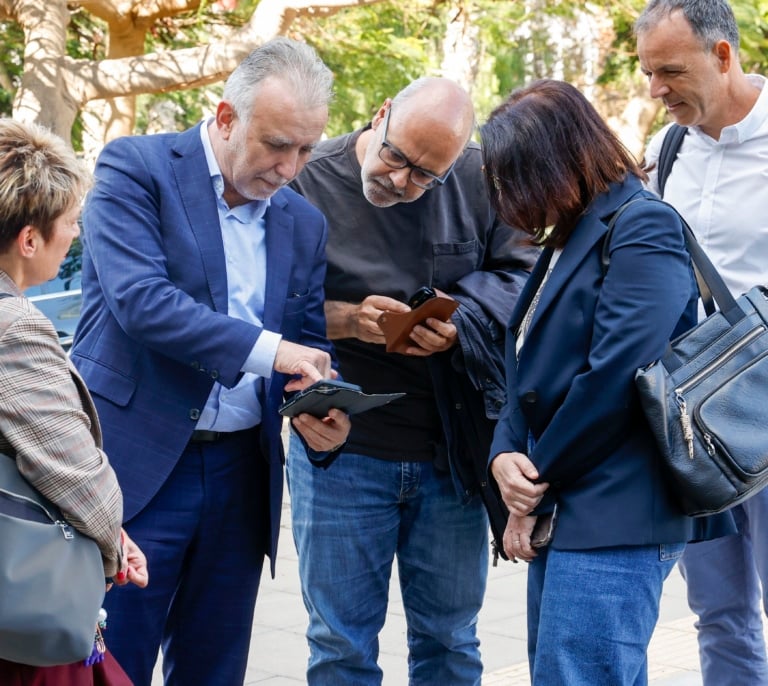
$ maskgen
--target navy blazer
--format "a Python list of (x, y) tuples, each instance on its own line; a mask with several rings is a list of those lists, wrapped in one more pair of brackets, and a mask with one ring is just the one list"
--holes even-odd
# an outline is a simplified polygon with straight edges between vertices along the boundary
[[(552, 547), (571, 549), (681, 542), (713, 535), (713, 522), (686, 517), (675, 503), (674, 492), (641, 409), (633, 381), (636, 369), (660, 358), (668, 341), (695, 323), (697, 291), (683, 237), (681, 220), (673, 210), (658, 202), (636, 203), (618, 220), (610, 242), (610, 266), (604, 275), (600, 257), (609, 220), (619, 207), (635, 196), (650, 195), (633, 176), (596, 198), (578, 222), (543, 289), (518, 358), (515, 352), (516, 332), (547, 269), (553, 250), (544, 250), (510, 320), (506, 346), (507, 400), (496, 429), (490, 457), (514, 450), (528, 455), (550, 487), (537, 511), (548, 511), (556, 500), (560, 512)], [(730, 515), (717, 521), (730, 533)], [(529, 435), (534, 445), (529, 452)]]
[[(227, 316), (228, 296), (224, 250), (216, 203), (198, 126), (183, 133), (120, 138), (105, 146), (95, 170), (96, 182), (84, 208), (83, 309), (71, 355), (93, 396), (104, 432), (104, 447), (116, 471), (124, 494), (126, 522), (142, 510), (163, 484), (186, 447), (215, 381), (232, 388), (239, 380), (242, 366), (262, 330), (258, 326)], [(294, 191), (284, 187), (273, 196), (265, 216), (267, 261), (264, 328), (281, 333), (285, 339), (332, 352), (326, 336), (323, 308), (327, 226), (323, 215)], [(276, 372), (259, 393), (262, 410), (260, 445), (254, 445), (254, 459), (267, 459), (270, 466), (271, 557), (274, 564), (282, 499), (284, 461), (279, 408), (286, 378)]]

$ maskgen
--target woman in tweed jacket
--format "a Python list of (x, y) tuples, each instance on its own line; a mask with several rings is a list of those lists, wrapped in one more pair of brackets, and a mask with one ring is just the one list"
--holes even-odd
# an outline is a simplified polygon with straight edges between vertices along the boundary
[[(15, 457), (20, 472), (41, 493), (59, 507), (71, 525), (97, 542), (103, 557), (105, 577), (121, 584), (132, 582), (142, 587), (147, 584), (146, 563), (140, 550), (121, 532), (122, 498), (117, 479), (101, 446), (101, 433), (94, 406), (85, 385), (62, 348), (52, 323), (22, 294), (25, 289), (55, 277), (73, 241), (79, 234), (78, 219), (83, 195), (90, 181), (71, 149), (62, 140), (43, 129), (0, 118), (0, 454), (0, 460)], [(12, 665), (0, 662), (0, 676)], [(62, 683), (38, 678), (35, 684)]]

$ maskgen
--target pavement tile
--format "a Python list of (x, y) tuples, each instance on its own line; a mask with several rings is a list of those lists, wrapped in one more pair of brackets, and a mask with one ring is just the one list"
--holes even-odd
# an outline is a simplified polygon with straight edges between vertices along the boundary
[[(308, 651), (304, 634), (307, 620), (299, 588), (297, 559), (290, 531), (290, 512), (287, 496), (284, 505), (276, 578), (271, 580), (268, 565), (264, 571), (255, 612), (250, 654), (245, 686), (296, 686), (303, 684)], [(530, 686), (526, 656), (525, 596), (526, 566), (500, 560), (498, 566), (490, 568), (485, 603), (478, 620), (478, 631), (485, 668), (483, 686)], [(660, 620), (649, 648), (649, 683), (653, 686), (701, 686), (693, 616), (687, 608), (684, 583), (677, 570), (673, 570), (665, 585), (660, 611)], [(380, 665), (384, 672), (383, 686), (405, 686), (407, 682), (407, 656), (405, 620), (399, 594), (395, 565), (390, 593), (390, 608), (380, 638)], [(151, 686), (162, 686), (162, 680), (157, 669)]]

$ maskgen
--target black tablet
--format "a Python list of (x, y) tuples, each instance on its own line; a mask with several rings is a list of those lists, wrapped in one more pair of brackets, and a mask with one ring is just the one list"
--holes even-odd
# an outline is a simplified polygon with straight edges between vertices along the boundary
[(365, 394), (360, 386), (337, 380), (327, 379), (317, 382), (294, 395), (281, 405), (279, 409), (280, 415), (292, 417), (302, 413), (308, 413), (316, 417), (325, 417), (331, 408), (340, 409), (351, 415), (359, 413), (385, 404), (405, 395), (405, 393)]

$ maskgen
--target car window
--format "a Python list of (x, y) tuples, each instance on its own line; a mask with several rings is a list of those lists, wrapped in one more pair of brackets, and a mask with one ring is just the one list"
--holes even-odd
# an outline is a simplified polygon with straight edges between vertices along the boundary
[(58, 276), (51, 280), (29, 288), (25, 291), (25, 295), (52, 321), (58, 333), (63, 346), (69, 349), (80, 316), (81, 302), (81, 248), (79, 241), (75, 241), (63, 263)]

